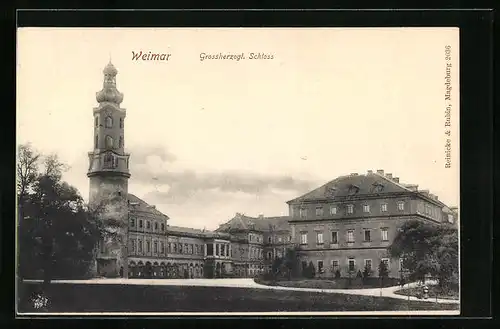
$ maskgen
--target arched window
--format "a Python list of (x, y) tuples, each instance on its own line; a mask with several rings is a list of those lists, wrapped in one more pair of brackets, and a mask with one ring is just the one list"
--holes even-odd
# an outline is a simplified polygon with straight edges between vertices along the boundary
[(124, 126), (124, 118), (120, 118), (120, 128), (123, 128)]
[(113, 148), (113, 138), (111, 136), (107, 135), (106, 138), (106, 148)]
[(122, 148), (123, 146), (123, 136), (120, 136), (119, 141), (119, 148)]
[(105, 120), (105, 127), (108, 128), (112, 128), (113, 124), (113, 120), (111, 116), (107, 116)]
[(115, 167), (115, 163), (113, 154), (111, 153), (107, 153), (104, 157), (104, 167), (107, 168), (113, 168)]
[(97, 150), (98, 146), (98, 135), (96, 135), (95, 138), (95, 147)]
[(95, 120), (95, 127), (98, 127), (98, 118), (96, 115)]

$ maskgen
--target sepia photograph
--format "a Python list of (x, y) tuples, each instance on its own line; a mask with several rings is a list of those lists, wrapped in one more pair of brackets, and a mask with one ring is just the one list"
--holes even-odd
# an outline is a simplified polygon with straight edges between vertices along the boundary
[(39, 316), (232, 315), (278, 316), (301, 315), (460, 315), (460, 243), (459, 28), (28, 28), (17, 29), (16, 180), (17, 205), (16, 246), (16, 314), (21, 317)]

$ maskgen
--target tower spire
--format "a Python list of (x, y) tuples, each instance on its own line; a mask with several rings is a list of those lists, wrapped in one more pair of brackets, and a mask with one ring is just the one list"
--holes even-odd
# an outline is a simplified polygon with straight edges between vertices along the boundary
[(104, 79), (103, 80), (103, 89), (96, 94), (96, 100), (100, 103), (106, 102), (111, 103), (118, 105), (123, 101), (123, 94), (118, 91), (116, 87), (116, 76), (118, 73), (118, 71), (112, 63), (111, 60), (111, 54), (110, 56), (110, 60), (103, 70)]

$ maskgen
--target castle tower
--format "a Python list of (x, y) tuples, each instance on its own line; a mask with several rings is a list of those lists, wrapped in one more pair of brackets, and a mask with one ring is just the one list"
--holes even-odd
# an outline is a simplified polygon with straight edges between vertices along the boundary
[(94, 269), (94, 275), (103, 276), (118, 276), (120, 267), (126, 268), (126, 253), (125, 249), (127, 241), (128, 209), (127, 200), (129, 172), (129, 155), (124, 150), (124, 131), (126, 110), (120, 107), (124, 95), (116, 89), (116, 76), (118, 72), (111, 62), (103, 70), (103, 89), (95, 94), (99, 106), (93, 109), (94, 124), (93, 145), (93, 151), (88, 153), (89, 159), (89, 167), (87, 175), (90, 181), (89, 200), (91, 207), (98, 210), (102, 219), (112, 232), (111, 237), (100, 243), (96, 256), (96, 265)]

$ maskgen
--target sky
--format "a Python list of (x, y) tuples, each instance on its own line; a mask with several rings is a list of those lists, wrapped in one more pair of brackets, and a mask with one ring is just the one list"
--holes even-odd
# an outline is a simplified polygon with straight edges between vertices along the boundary
[[(287, 202), (341, 175), (382, 169), (400, 178), (401, 183), (418, 184), (420, 189), (428, 189), (449, 206), (459, 204), (459, 74), (458, 69), (459, 41), (457, 28), (247, 29), (172, 29), (101, 29), (23, 28), (18, 30), (17, 87), (17, 144), (29, 142), (44, 154), (56, 153), (69, 167), (63, 178), (78, 189), (88, 201), (88, 153), (93, 147), (93, 108), (98, 105), (94, 94), (102, 88), (103, 70), (110, 59), (118, 70), (117, 89), (125, 95), (121, 106), (127, 110), (125, 125), (125, 149), (131, 154), (129, 192), (154, 205), (171, 218), (169, 225), (214, 229), (238, 213), (271, 216), (288, 215)], [(451, 136), (445, 136), (445, 65), (452, 63)], [(132, 59), (132, 52), (171, 53), (168, 61), (137, 61)], [(199, 60), (201, 54), (246, 54), (243, 60)], [(445, 146), (447, 137), (451, 140), (451, 167), (445, 169)], [(251, 52), (272, 55), (273, 59), (249, 59)], [(445, 60), (445, 48), (450, 45), (451, 60)]]

